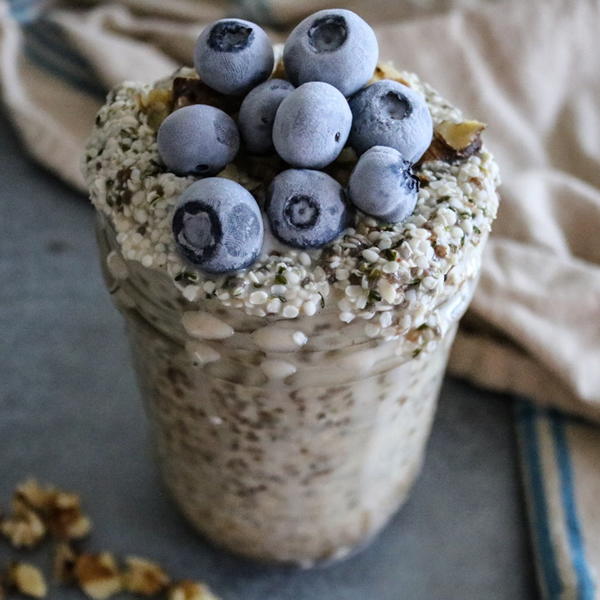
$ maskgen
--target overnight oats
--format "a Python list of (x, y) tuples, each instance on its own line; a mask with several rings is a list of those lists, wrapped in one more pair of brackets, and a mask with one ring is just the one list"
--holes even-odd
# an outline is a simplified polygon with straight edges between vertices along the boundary
[(459, 320), (469, 304), (477, 281), (483, 249), (497, 210), (498, 168), (480, 140), (484, 125), (467, 119), (419, 77), (378, 61), (377, 41), (370, 27), (354, 13), (330, 9), (310, 16), (293, 30), (277, 60), (268, 37), (256, 24), (236, 19), (219, 20), (203, 30), (195, 48), (194, 65), (154, 84), (126, 82), (114, 89), (98, 114), (83, 166), (98, 219), (97, 232), (106, 284), (126, 322), (137, 378), (144, 399), (164, 480), (188, 520), (212, 541), (235, 552), (259, 559), (305, 565), (341, 558), (374, 537), (404, 501), (420, 468), (447, 359)]

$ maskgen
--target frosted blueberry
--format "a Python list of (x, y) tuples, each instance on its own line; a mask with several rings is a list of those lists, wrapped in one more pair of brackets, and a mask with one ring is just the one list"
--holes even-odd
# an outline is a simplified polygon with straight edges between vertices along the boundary
[(284, 67), (289, 78), (296, 86), (311, 81), (323, 81), (335, 86), (343, 95), (348, 96), (354, 93), (366, 84), (372, 76), (378, 60), (378, 44), (374, 31), (364, 20), (350, 10), (334, 9), (320, 11), (304, 19), (291, 33), (284, 47)]
[(276, 150), (283, 160), (296, 167), (313, 168), (322, 168), (334, 161), (340, 153), (346, 143), (352, 122), (352, 114), (346, 99), (335, 87), (323, 82), (310, 82), (302, 85), (288, 95), (281, 103), (276, 114), (273, 127), (273, 142)]
[(400, 153), (391, 147), (375, 146), (367, 151), (361, 156), (350, 177), (348, 188), (351, 201), (358, 209), (386, 223), (397, 223), (402, 221), (412, 214), (416, 205), (419, 186), (417, 178), (412, 174), (411, 163), (403, 159)]
[(264, 234), (261, 212), (253, 196), (243, 187), (234, 181), (217, 177), (212, 177), (197, 181), (188, 187), (180, 197), (173, 216), (172, 227), (177, 247), (182, 255), (201, 270), (210, 273), (221, 273), (238, 270), (247, 267), (255, 261), (262, 248)]
[(329, 175), (319, 171), (299, 169), (289, 169), (276, 176), (269, 187), (266, 200), (266, 211), (273, 234), (282, 242), (296, 248), (315, 248), (322, 247), (336, 238), (349, 224), (351, 215), (342, 186)]
[(205, 176), (215, 174), (224, 168), (237, 154), (240, 143), (238, 129), (233, 119), (221, 110), (211, 106), (198, 104), (181, 108), (173, 112), (162, 122), (157, 135), (158, 149), (161, 158), (169, 170), (179, 175), (190, 175)]
[(207, 26), (201, 33), (196, 43), (194, 54), (194, 66), (204, 83), (223, 94), (236, 95), (244, 93), (269, 77), (274, 67), (274, 56), (272, 44), (264, 30), (254, 23), (239, 19), (221, 19)]
[(273, 149), (272, 132), (276, 112), (283, 99), (294, 90), (294, 86), (287, 81), (280, 79), (270, 79), (250, 91), (241, 104), (238, 120), (242, 137), (249, 152), (257, 154), (265, 154)]
[(429, 146), (432, 138), (433, 130), (432, 118), (423, 95), (400, 83), (389, 80), (381, 80), (358, 92), (350, 101), (353, 117), (353, 123), (350, 135), (350, 144), (359, 155), (375, 145), (389, 146), (399, 151), (405, 159), (413, 163), (419, 160)]

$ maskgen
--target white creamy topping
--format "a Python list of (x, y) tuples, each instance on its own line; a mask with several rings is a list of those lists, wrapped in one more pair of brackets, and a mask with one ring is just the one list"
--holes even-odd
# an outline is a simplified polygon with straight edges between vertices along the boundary
[(282, 327), (275, 324), (264, 327), (253, 332), (252, 337), (257, 346), (266, 352), (292, 352), (296, 351), (302, 346), (307, 343), (308, 339), (303, 332)]
[(211, 340), (218, 340), (225, 339), (232, 336), (234, 332), (233, 328), (229, 325), (216, 317), (204, 311), (190, 311), (183, 313), (182, 320), (183, 327), (190, 336), (200, 339)]
[(192, 355), (194, 362), (198, 363), (199, 367), (209, 363), (214, 362), (220, 359), (220, 354), (211, 347), (200, 342), (188, 342), (186, 345), (186, 350)]
[(296, 366), (286, 361), (275, 359), (266, 359), (260, 365), (262, 370), (269, 379), (282, 379), (295, 373), (297, 370)]

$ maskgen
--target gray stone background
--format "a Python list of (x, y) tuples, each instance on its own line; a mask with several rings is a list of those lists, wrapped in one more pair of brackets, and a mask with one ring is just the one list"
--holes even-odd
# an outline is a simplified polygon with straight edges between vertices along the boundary
[[(188, 528), (161, 486), (149, 448), (142, 408), (131, 372), (123, 326), (102, 285), (93, 234), (93, 211), (83, 198), (27, 159), (6, 119), (0, 118), (0, 506), (6, 506), (13, 486), (28, 475), (80, 492), (95, 528), (88, 547), (145, 556), (159, 561), (174, 577), (204, 579), (225, 600), (525, 600), (537, 598), (518, 474), (509, 400), (480, 390), (448, 377), (445, 383), (424, 470), (406, 506), (377, 540), (363, 553), (337, 566), (309, 571), (296, 571), (255, 565), (214, 549)], [(49, 598), (60, 600), (82, 598), (79, 592), (52, 587)], [(49, 565), (49, 548), (26, 556), (38, 564)], [(0, 541), (0, 565), (16, 554)]]

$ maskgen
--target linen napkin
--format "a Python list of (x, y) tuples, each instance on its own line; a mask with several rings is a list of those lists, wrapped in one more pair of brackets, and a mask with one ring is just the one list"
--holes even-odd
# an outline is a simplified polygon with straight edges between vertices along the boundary
[(187, 0), (127, 0), (117, 3), (87, 1), (46, 3), (40, 0), (0, 0), (0, 79), (3, 100), (30, 153), (69, 183), (83, 189), (78, 162), (93, 119), (107, 89), (124, 79), (154, 80), (189, 62), (193, 44), (202, 24), (228, 14), (253, 19), (278, 31), (287, 29), (305, 15), (328, 5), (343, 5), (357, 11), (377, 28), (382, 56), (403, 69), (414, 70), (472, 116), (490, 124), (484, 138), (500, 162), (504, 181), (500, 214), (486, 252), (480, 285), (456, 341), (450, 361), (450, 371), (480, 385), (534, 400), (540, 408), (519, 402), (516, 417), (533, 539), (536, 548), (541, 588), (547, 598), (596, 598), (594, 572), (600, 568), (600, 478), (594, 466), (600, 458), (600, 431), (594, 426), (561, 415), (555, 408), (600, 423), (600, 92), (600, 3), (596, 0), (533, 0), (527, 3), (426, 0), (352, 0), (348, 2), (243, 0), (230, 3)]

